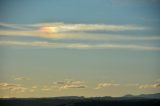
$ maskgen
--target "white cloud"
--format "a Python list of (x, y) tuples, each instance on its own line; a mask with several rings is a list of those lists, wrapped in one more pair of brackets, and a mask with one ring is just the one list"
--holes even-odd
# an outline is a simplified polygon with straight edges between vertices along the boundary
[(4, 83), (0, 83), (0, 90), (8, 90), (12, 92), (18, 92), (16, 93), (20, 92), (24, 92), (28, 89), (20, 84), (14, 84)]
[(64, 89), (73, 88), (86, 88), (88, 86), (84, 85), (74, 84), (70, 85), (65, 85), (60, 87), (60, 89)]
[(69, 80), (65, 80), (63, 81), (58, 81), (53, 83), (54, 85), (58, 85), (57, 86), (60, 90), (72, 88), (85, 88), (88, 86), (83, 84), (85, 83), (81, 81)]
[(50, 91), (50, 89), (48, 88), (43, 88), (40, 90), (45, 91)]
[(35, 89), (30, 89), (29, 92), (35, 92)]
[(37, 89), (39, 87), (35, 86), (32, 86), (32, 89)]
[[(41, 37), (42, 34), (37, 31), (33, 31), (27, 30), (29, 31), (23, 30), (0, 30), (0, 36), (22, 36), (35, 37)], [(43, 36), (42, 35), (42, 37), (43, 37)], [(44, 37), (45, 37), (45, 36), (44, 35)], [(46, 35), (46, 37), (47, 37), (47, 36)]]
[(91, 44), (75, 43), (59, 43), (43, 42), (37, 41), (33, 42), (29, 42), (15, 41), (0, 41), (0, 45), (16, 46), (31, 46), (40, 47), (55, 48), (61, 48), (76, 49), (124, 49), (139, 50), (154, 50), (159, 51), (160, 49), (159, 47), (152, 46), (138, 45), (132, 44), (134, 45), (128, 44), (129, 45), (125, 44), (126, 45), (118, 44)]
[(121, 84), (111, 83), (99, 83), (95, 89), (99, 89), (111, 87), (116, 87), (120, 85)]
[(70, 84), (81, 84), (85, 82), (79, 81), (69, 80), (67, 79), (63, 81), (59, 81), (52, 83), (55, 84), (59, 85)]
[[(94, 37), (92, 32), (92, 34), (86, 33), (86, 31), (98, 31), (102, 30), (107, 31), (117, 31), (136, 30), (143, 30), (147, 28), (143, 27), (128, 25), (116, 25), (98, 24), (75, 24), (57, 23), (49, 23), (35, 24), (29, 25), (31, 24), (16, 24), (0, 23), (0, 26), (3, 26), (7, 28), (5, 29), (1, 29), (0, 31), (0, 35), (3, 36), (19, 36), (40, 37), (44, 38), (61, 39), (78, 39), (97, 40), (157, 40), (157, 38), (160, 39), (160, 37), (158, 36), (143, 37), (135, 36), (114, 35), (102, 34), (94, 34)], [(75, 32), (76, 30), (76, 34)]]
[(0, 26), (10, 29), (16, 29), (21, 30), (25, 30), (29, 29), (29, 26), (24, 24), (18, 24), (8, 23), (4, 23), (0, 22)]
[(61, 32), (76, 31), (90, 31), (103, 30), (116, 31), (131, 30), (141, 30), (145, 28), (143, 27), (141, 27), (129, 25), (114, 25), (98, 24), (73, 24), (57, 23), (50, 23), (46, 24), (41, 24), (40, 27), (43, 28), (48, 28), (52, 31), (54, 32), (52, 33), (57, 32)]
[(158, 79), (153, 82), (157, 83), (160, 83), (160, 79)]
[(128, 83), (130, 84), (125, 84), (125, 86), (132, 87), (136, 87), (140, 85), (139, 83)]
[(38, 28), (44, 30), (48, 30), (48, 29), (52, 31), (53, 33), (56, 32), (60, 32), (77, 31), (89, 31), (102, 30), (115, 31), (132, 30), (141, 30), (146, 29), (146, 27), (131, 25), (118, 25), (102, 24), (84, 24), (82, 23), (78, 24), (62, 23), (48, 23), (32, 24), (18, 24), (4, 23), (0, 23), (0, 26), (5, 27), (7, 28), (5, 29), (14, 29), (23, 30), (23, 29), (27, 30), (38, 29)]
[(152, 35), (148, 36), (142, 35), (144, 36), (127, 35), (123, 35), (117, 34), (119, 35), (113, 34), (102, 34), (88, 33), (82, 32), (72, 33), (74, 32), (66, 33), (65, 32), (57, 33), (47, 32), (47, 33), (39, 31), (40, 30), (34, 30), (30, 31), (30, 30), (27, 31), (23, 30), (21, 31), (17, 30), (0, 30), (0, 36), (18, 36), (25, 37), (23, 36), (30, 37), (38, 37), (42, 38), (57, 39), (63, 39), (70, 40), (68, 39), (79, 40), (101, 40), (105, 41), (112, 40), (160, 40), (160, 36), (158, 35)]
[(50, 88), (45, 87), (45, 88), (40, 89), (43, 91), (52, 91), (52, 89)]
[[(99, 34), (93, 33), (87, 33), (87, 31), (93, 32), (98, 31), (121, 31), (136, 30), (134, 31), (141, 30), (145, 30), (148, 28), (144, 27), (128, 25), (117, 25), (97, 24), (79, 24), (59, 23), (50, 23), (30, 24), (16, 24), (4, 23), (0, 23), (0, 26), (5, 27), (5, 30), (4, 28), (0, 30), (0, 36), (15, 36), (38, 37), (52, 39), (62, 39), (66, 40), (70, 39), (75, 40), (98, 40), (102, 41), (115, 40), (160, 40), (160, 36), (147, 36), (143, 35), (143, 36), (123, 35), (103, 34), (97, 33)], [(126, 45), (118, 44), (105, 44), (107, 43), (101, 44), (94, 44), (74, 43), (61, 43), (43, 42), (39, 41), (37, 42), (33, 42), (13, 41), (0, 41), (0, 45), (27, 46), (47, 47), (50, 48), (60, 48), (79, 49), (127, 49), (146, 50), (160, 50), (160, 48), (158, 47), (133, 44)]]
[(26, 80), (30, 80), (30, 78), (26, 77), (17, 77), (13, 79), (19, 81)]
[(38, 89), (38, 87), (34, 85), (35, 86), (33, 86), (29, 89), (27, 90), (32, 93), (32, 92), (36, 92)]
[(139, 86), (139, 89), (145, 89), (154, 88), (158, 88), (159, 90), (160, 86), (160, 83), (157, 83), (153, 84), (144, 84)]

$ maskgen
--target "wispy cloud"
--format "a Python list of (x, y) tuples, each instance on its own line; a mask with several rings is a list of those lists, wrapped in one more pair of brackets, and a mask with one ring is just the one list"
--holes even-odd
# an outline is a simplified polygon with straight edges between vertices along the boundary
[(88, 86), (83, 83), (85, 82), (79, 81), (69, 80), (65, 80), (63, 81), (59, 81), (52, 83), (55, 85), (57, 85), (60, 90), (72, 88), (85, 88)]
[(0, 90), (8, 90), (12, 92), (18, 92), (16, 93), (20, 92), (24, 92), (28, 89), (20, 84), (16, 84), (4, 83), (0, 83)]
[(54, 82), (53, 84), (61, 85), (68, 84), (81, 84), (85, 82), (79, 81), (70, 80), (66, 79), (68, 80)]
[(45, 86), (42, 88), (41, 87), (41, 91), (45, 91), (46, 92), (54, 90), (50, 87), (46, 86)]
[(160, 89), (160, 83), (156, 83), (154, 84), (144, 84), (139, 86), (139, 89), (145, 89), (152, 88), (156, 88)]
[(37, 89), (39, 87), (35, 86), (32, 86), (32, 89)]
[(92, 44), (76, 43), (59, 43), (43, 42), (37, 41), (33, 42), (29, 42), (15, 41), (0, 41), (0, 45), (16, 46), (31, 46), (40, 47), (55, 48), (62, 48), (77, 49), (124, 49), (139, 50), (154, 50), (159, 51), (160, 49), (159, 47), (153, 46), (138, 45), (132, 44), (134, 45), (128, 44), (129, 45), (125, 44), (127, 45), (117, 44)]
[(75, 88), (86, 88), (88, 86), (84, 85), (72, 84), (74, 85), (65, 85), (60, 87), (60, 89), (64, 89)]
[(50, 31), (55, 32), (62, 32), (77, 31), (92, 31), (101, 30), (116, 31), (132, 30), (140, 30), (144, 29), (144, 27), (140, 27), (131, 25), (115, 25), (99, 24), (73, 24), (57, 23), (43, 23), (36, 26), (40, 26), (43, 30), (44, 27), (46, 30), (48, 27)]
[(120, 86), (120, 84), (114, 83), (99, 83), (95, 89), (99, 90), (97, 89), (99, 89), (111, 87), (115, 87)]
[(150, 35), (152, 36), (143, 36), (127, 35), (122, 35), (118, 34), (120, 35), (110, 34), (103, 34), (87, 33), (82, 32), (78, 33), (72, 33), (74, 32), (68, 33), (46, 33), (38, 31), (34, 30), (36, 31), (25, 31), (9, 30), (0, 30), (0, 36), (12, 36), (29, 37), (38, 37), (42, 38), (57, 39), (63, 39), (70, 40), (68, 39), (79, 40), (101, 40), (105, 41), (112, 40), (160, 40), (160, 36)]
[[(0, 41), (0, 45), (21, 46), (35, 46), (39, 47), (58, 48), (79, 49), (126, 49), (147, 50), (160, 50), (158, 46), (141, 45), (135, 44), (110, 44), (106, 43), (92, 44), (86, 44), (77, 40), (91, 40), (95, 41), (96, 40), (103, 41), (118, 40), (116, 41), (123, 40), (128, 40), (126, 41), (133, 40), (146, 40), (144, 41), (153, 40), (160, 40), (160, 36), (144, 36), (146, 35), (141, 36), (125, 35), (120, 35), (104, 33), (94, 33), (96, 31), (126, 31), (133, 30), (135, 31), (140, 30), (144, 30), (148, 29), (146, 27), (129, 25), (117, 25), (97, 24), (79, 24), (59, 23), (50, 23), (30, 24), (18, 24), (0, 23), (0, 27), (5, 27), (0, 29), (0, 36), (11, 36), (30, 37), (45, 38), (57, 40), (57, 39), (70, 40), (76, 40), (80, 43), (57, 43), (49, 42), (44, 39), (44, 41)], [(87, 33), (89, 32), (87, 31), (92, 32), (92, 33)]]
[[(37, 31), (33, 31), (19, 30), (0, 30), (0, 36), (22, 36), (35, 37), (41, 37), (42, 33), (40, 33)], [(42, 35), (42, 37), (43, 37), (43, 36)], [(45, 36), (44, 35), (44, 37), (45, 37)], [(46, 35), (46, 37), (47, 37), (47, 36)]]
[(88, 31), (103, 30), (116, 31), (131, 30), (142, 30), (146, 28), (147, 27), (143, 27), (132, 25), (116, 25), (100, 24), (82, 24), (84, 23), (77, 24), (65, 23), (61, 22), (57, 23), (47, 23), (31, 24), (19, 24), (3, 23), (1, 21), (0, 26), (2, 26), (7, 28), (22, 29), (34, 29), (39, 28), (46, 31), (47, 30), (49, 30), (53, 32), (53, 33), (56, 32), (56, 33), (59, 32), (77, 31)]
[(30, 89), (29, 92), (33, 93), (34, 91), (35, 93), (35, 89)]
[(125, 84), (125, 86), (130, 87), (136, 87), (140, 85), (139, 83), (127, 83), (129, 84)]
[(19, 81), (26, 80), (30, 80), (30, 78), (26, 77), (17, 77), (13, 79)]
[(34, 85), (35, 86), (32, 86), (29, 90), (28, 88), (28, 92), (32, 92), (30, 93), (35, 92), (38, 90), (38, 87)]
[(25, 24), (20, 24), (6, 23), (0, 22), (0, 26), (5, 28), (8, 29), (14, 29), (21, 30), (25, 30), (29, 29), (30, 26), (29, 26)]
[(144, 27), (128, 25), (116, 25), (98, 24), (75, 24), (57, 23), (51, 23), (33, 24), (16, 24), (0, 23), (0, 26), (7, 27), (4, 29), (0, 29), (0, 35), (3, 36), (19, 36), (38, 37), (44, 38), (61, 39), (78, 39), (97, 40), (158, 40), (156, 39), (160, 40), (160, 37), (158, 36), (151, 36), (145, 37), (141, 36), (133, 36), (115, 35), (103, 34), (87, 33), (87, 31), (93, 32), (96, 31), (119, 31), (138, 30), (142, 30), (147, 29)]

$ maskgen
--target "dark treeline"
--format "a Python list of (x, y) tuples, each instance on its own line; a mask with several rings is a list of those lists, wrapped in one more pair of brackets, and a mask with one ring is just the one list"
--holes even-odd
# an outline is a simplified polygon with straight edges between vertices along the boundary
[(124, 100), (120, 99), (121, 100), (115, 99), (111, 100), (97, 99), (87, 98), (89, 99), (83, 98), (85, 99), (63, 99), (47, 98), (41, 98), (37, 99), (0, 99), (0, 106), (160, 106), (160, 99), (128, 99)]

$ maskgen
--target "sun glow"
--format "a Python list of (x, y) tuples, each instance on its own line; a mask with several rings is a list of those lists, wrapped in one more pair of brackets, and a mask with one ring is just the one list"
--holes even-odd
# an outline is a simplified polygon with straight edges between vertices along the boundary
[(55, 27), (43, 27), (39, 29), (41, 30), (39, 31), (41, 31), (45, 33), (54, 33), (58, 32), (58, 29)]
[(55, 27), (41, 27), (40, 30), (41, 33), (42, 31), (42, 35), (46, 37), (53, 38), (57, 37), (55, 38), (57, 38), (59, 34), (58, 33), (58, 29)]

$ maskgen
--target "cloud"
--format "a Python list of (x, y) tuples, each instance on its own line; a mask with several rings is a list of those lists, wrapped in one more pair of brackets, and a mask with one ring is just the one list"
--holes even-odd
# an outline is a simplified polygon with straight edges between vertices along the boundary
[(142, 30), (146, 29), (146, 27), (131, 25), (118, 25), (102, 24), (85, 24), (81, 23), (79, 24), (63, 23), (64, 22), (58, 23), (47, 23), (31, 24), (19, 24), (3, 23), (1, 21), (0, 25), (1, 27), (5, 27), (5, 29), (9, 29), (24, 30), (24, 29), (26, 30), (30, 30), (37, 29), (48, 32), (48, 31), (54, 33), (66, 32), (79, 31), (96, 31), (101, 30), (112, 31), (116, 31), (133, 30)]
[(111, 87), (116, 87), (120, 85), (121, 84), (111, 83), (99, 83), (95, 89), (99, 90), (97, 89), (99, 89)]
[(54, 85), (45, 85), (41, 87), (40, 88), (41, 91), (48, 92), (53, 91), (59, 89), (59, 86), (56, 85), (59, 85), (54, 83)]
[(60, 87), (60, 89), (64, 89), (73, 88), (86, 88), (88, 86), (84, 85), (74, 84), (70, 85), (65, 85)]
[(64, 32), (79, 31), (95, 31), (102, 30), (113, 31), (117, 31), (132, 30), (141, 30), (145, 28), (136, 26), (128, 25), (114, 25), (98, 24), (73, 24), (57, 23), (43, 23), (45, 24), (41, 23), (43, 24), (39, 25), (42, 29), (43, 31), (43, 29), (48, 31), (49, 30), (54, 33), (60, 32)]
[(35, 86), (33, 86), (29, 89), (27, 90), (32, 93), (32, 92), (36, 92), (38, 89), (38, 87), (34, 85)]
[(29, 26), (24, 24), (20, 24), (6, 23), (0, 22), (0, 27), (3, 27), (9, 29), (14, 29), (21, 30), (25, 30), (29, 29)]
[(60, 43), (44, 42), (38, 41), (30, 42), (14, 41), (2, 41), (1, 39), (0, 44), (0, 45), (9, 46), (29, 46), (40, 47), (55, 48), (61, 48), (76, 49), (124, 49), (139, 50), (152, 50), (159, 51), (160, 49), (159, 47), (153, 46), (138, 45), (132, 44), (134, 45), (128, 44), (129, 45), (125, 44), (126, 45), (118, 44), (92, 44), (76, 43)]
[(65, 81), (59, 81), (52, 83), (55, 85), (57, 85), (60, 90), (72, 88), (85, 88), (88, 86), (83, 84), (85, 83), (81, 81), (67, 80), (63, 80)]
[[(37, 31), (33, 31), (19, 30), (0, 30), (0, 36), (20, 36), (24, 37), (22, 36), (35, 37), (41, 37), (42, 34)], [(42, 35), (42, 37), (43, 37), (43, 36)]]
[(70, 84), (81, 84), (85, 82), (79, 81), (69, 80), (67, 79), (63, 81), (59, 81), (52, 83), (55, 84), (59, 85)]
[(32, 89), (37, 89), (39, 87), (35, 86), (32, 86)]
[(19, 81), (26, 80), (30, 80), (30, 78), (26, 77), (17, 77), (13, 79)]
[(52, 91), (52, 88), (49, 88), (45, 87), (40, 90), (42, 91), (48, 91), (46, 92), (51, 91)]
[(28, 89), (20, 84), (14, 84), (4, 83), (0, 83), (0, 90), (8, 90), (12, 92), (18, 92), (16, 93), (20, 92), (24, 92)]
[(100, 40), (104, 41), (113, 40), (146, 40), (144, 41), (149, 40), (160, 40), (160, 36), (155, 35), (145, 36), (146, 35), (142, 36), (128, 35), (123, 35), (117, 34), (119, 35), (113, 34), (103, 34), (87, 33), (82, 32), (74, 33), (73, 32), (67, 33), (51, 33), (53, 32), (49, 33), (50, 32), (45, 33), (40, 31), (34, 30), (36, 31), (25, 31), (9, 30), (0, 30), (0, 36), (12, 36), (29, 37), (35, 37), (42, 38), (57, 39), (61, 39), (70, 40), (68, 39), (77, 40)]
[(159, 90), (160, 86), (160, 83), (156, 83), (154, 84), (147, 84), (141, 85), (140, 84), (139, 89), (145, 89), (154, 88), (158, 88)]
[(30, 89), (29, 92), (31, 92), (31, 93), (36, 91), (34, 90), (36, 89)]
[[(115, 36), (117, 35), (99, 34), (91, 33), (87, 33), (87, 31), (93, 32), (98, 31), (119, 31), (138, 30), (143, 30), (147, 28), (143, 27), (128, 25), (116, 25), (98, 24), (77, 24), (59, 23), (50, 23), (32, 24), (16, 24), (0, 23), (0, 26), (6, 27), (5, 29), (1, 29), (0, 31), (0, 35), (3, 36), (17, 36), (36, 37), (46, 38), (59, 39), (78, 39), (97, 40), (155, 40), (159, 39), (160, 41), (160, 37), (158, 36), (142, 37), (136, 36), (127, 36), (121, 35)], [(94, 36), (92, 35), (94, 34)]]
[(160, 83), (160, 79), (158, 79), (153, 82), (155, 83)]
[(125, 84), (125, 86), (132, 87), (136, 87), (140, 85), (139, 83), (128, 83), (130, 84)]

